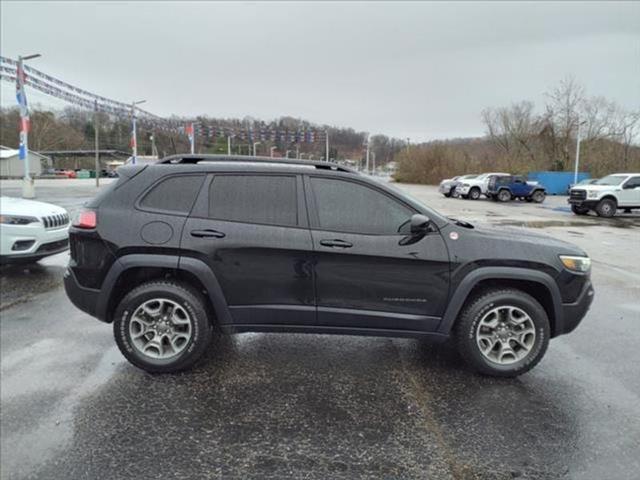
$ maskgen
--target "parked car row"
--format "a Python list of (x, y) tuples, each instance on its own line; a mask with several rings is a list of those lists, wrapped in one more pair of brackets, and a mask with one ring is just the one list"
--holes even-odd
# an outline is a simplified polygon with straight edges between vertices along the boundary
[(493, 200), (505, 202), (517, 199), (539, 203), (543, 202), (546, 196), (546, 190), (544, 186), (536, 182), (528, 182), (524, 176), (513, 175), (506, 173), (493, 172), (489, 173), (464, 175), (444, 180), (440, 183), (439, 190), (445, 197), (461, 197), (465, 199), (477, 200), (483, 195)]

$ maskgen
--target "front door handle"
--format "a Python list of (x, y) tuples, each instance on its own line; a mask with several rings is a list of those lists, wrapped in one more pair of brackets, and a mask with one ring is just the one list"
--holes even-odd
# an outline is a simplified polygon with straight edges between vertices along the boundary
[(333, 239), (329, 240), (328, 239), (324, 240), (321, 240), (320, 243), (321, 245), (334, 248), (349, 248), (353, 246), (353, 244), (343, 240), (337, 239)]
[(191, 231), (191, 236), (201, 238), (223, 238), (226, 236), (225, 233), (210, 229), (205, 229), (203, 230), (195, 230)]

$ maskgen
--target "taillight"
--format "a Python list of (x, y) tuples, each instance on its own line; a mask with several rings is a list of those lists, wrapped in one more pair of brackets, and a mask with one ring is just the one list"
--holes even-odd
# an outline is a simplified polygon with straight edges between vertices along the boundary
[(88, 229), (92, 229), (96, 228), (97, 224), (97, 216), (95, 210), (82, 210), (76, 218), (73, 224), (73, 226), (77, 228)]

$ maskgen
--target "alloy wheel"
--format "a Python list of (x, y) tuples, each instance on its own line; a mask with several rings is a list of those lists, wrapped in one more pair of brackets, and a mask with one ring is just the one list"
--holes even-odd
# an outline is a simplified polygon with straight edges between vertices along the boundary
[(174, 301), (167, 299), (158, 298), (146, 301), (136, 309), (131, 318), (129, 325), (129, 334), (134, 347), (137, 351), (145, 356), (156, 359), (166, 359), (176, 356), (185, 349), (192, 337), (192, 321), (190, 316), (184, 308)]
[(521, 308), (509, 305), (504, 305), (489, 310), (482, 318), (478, 324), (476, 331), (476, 343), (481, 353), (487, 360), (500, 365), (509, 365), (519, 361), (526, 357), (532, 351), (536, 338), (536, 328), (530, 316)]

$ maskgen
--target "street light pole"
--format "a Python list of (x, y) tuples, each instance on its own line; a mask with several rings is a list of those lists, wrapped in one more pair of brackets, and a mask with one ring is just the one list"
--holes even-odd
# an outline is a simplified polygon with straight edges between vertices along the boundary
[(99, 188), (100, 164), (99, 157), (99, 141), (98, 108), (98, 104), (96, 99), (94, 102), (94, 134), (95, 156), (95, 170), (96, 188)]
[(326, 152), (325, 159), (328, 163), (329, 159), (329, 134), (328, 130), (329, 129), (325, 130), (325, 144)]
[(40, 53), (26, 56), (19, 56), (16, 74), (16, 95), (19, 105), (21, 122), (20, 123), (19, 157), (24, 163), (24, 173), (22, 194), (23, 198), (35, 198), (35, 188), (33, 179), (30, 174), (29, 161), (28, 138), (28, 133), (30, 126), (30, 121), (25, 90), (25, 84), (26, 76), (24, 72), (24, 60), (34, 59), (40, 57)]
[(230, 155), (231, 155), (231, 138), (230, 134), (227, 138), (227, 154)]
[(136, 112), (135, 114), (136, 105), (144, 103), (147, 100), (136, 101), (132, 102), (132, 136), (131, 140), (132, 154), (132, 164), (137, 164), (137, 139), (136, 116)]
[(365, 169), (367, 174), (369, 174), (370, 164), (370, 150), (369, 139), (367, 136), (366, 151), (366, 167)]
[(581, 132), (581, 126), (586, 123), (586, 121), (580, 122), (578, 121), (577, 137), (576, 152), (575, 164), (574, 177), (574, 185), (578, 183), (579, 158), (580, 154)]

